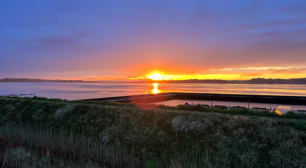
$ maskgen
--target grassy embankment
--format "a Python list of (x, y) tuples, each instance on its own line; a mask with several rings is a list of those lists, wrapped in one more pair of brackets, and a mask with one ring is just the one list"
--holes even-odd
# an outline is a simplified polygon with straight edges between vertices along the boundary
[(27, 99), (10, 98), (5, 100), (0, 100), (0, 152), (1, 156), (0, 166), (9, 167), (134, 167), (306, 167), (306, 119), (304, 115), (289, 114), (282, 116), (267, 112), (254, 112), (247, 110), (236, 110), (232, 111), (224, 110), (207, 109), (199, 106), (183, 109), (162, 106), (156, 109), (146, 110), (135, 107), (131, 104), (122, 104), (107, 102), (91, 102), (65, 101), (57, 99), (50, 100), (41, 98)]

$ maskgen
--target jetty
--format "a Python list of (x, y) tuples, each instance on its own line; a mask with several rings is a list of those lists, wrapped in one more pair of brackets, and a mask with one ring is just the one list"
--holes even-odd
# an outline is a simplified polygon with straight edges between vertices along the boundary
[(103, 98), (85, 99), (81, 101), (110, 101), (127, 103), (131, 102), (138, 103), (153, 103), (166, 101), (173, 100), (201, 100), (216, 101), (239, 102), (261, 103), (272, 104), (270, 103), (277, 104), (300, 105), (306, 105), (306, 97), (298, 96), (289, 96), (267, 95), (255, 95), (233, 94), (225, 94), (203, 93), (182, 93), (173, 92), (169, 93), (150, 94), (134, 95), (129, 96), (109, 97)]

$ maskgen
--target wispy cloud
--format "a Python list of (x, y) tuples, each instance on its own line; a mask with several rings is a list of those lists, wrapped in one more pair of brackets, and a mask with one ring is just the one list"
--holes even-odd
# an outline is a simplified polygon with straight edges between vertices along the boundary
[(302, 74), (300, 73), (306, 74), (305, 71), (306, 73), (306, 68), (287, 68), (285, 69), (270, 69), (270, 73), (277, 73), (292, 74)]
[(263, 73), (257, 72), (258, 73), (253, 72), (255, 73), (242, 73), (241, 72), (240, 77), (260, 77), (264, 76)]

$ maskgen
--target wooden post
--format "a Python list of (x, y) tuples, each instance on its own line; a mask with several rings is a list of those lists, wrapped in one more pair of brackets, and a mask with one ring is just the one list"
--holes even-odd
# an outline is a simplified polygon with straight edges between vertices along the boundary
[(271, 100), (270, 102), (270, 112), (271, 110)]

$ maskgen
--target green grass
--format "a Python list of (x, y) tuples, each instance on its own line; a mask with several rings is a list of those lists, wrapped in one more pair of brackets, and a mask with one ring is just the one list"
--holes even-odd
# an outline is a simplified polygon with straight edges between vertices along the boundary
[[(93, 165), (101, 167), (220, 167), (306, 167), (306, 121), (303, 116), (294, 117), (290, 116), (276, 116), (272, 113), (260, 112), (256, 115), (249, 111), (237, 110), (229, 111), (203, 108), (199, 106), (178, 108), (162, 106), (156, 109), (143, 109), (136, 107), (132, 104), (124, 104), (109, 102), (87, 102), (40, 99), (26, 99), (11, 98), (4, 100), (0, 100), (0, 145), (8, 147), (6, 151), (25, 150), (22, 154), (28, 157), (19, 157), (18, 163), (31, 165), (39, 163), (56, 167), (64, 167), (72, 164)], [(17, 160), (7, 158), (6, 165), (13, 167)], [(26, 162), (24, 158), (33, 157), (32, 162)], [(50, 151), (47, 161), (40, 159), (48, 156), (46, 150)], [(0, 159), (3, 164), (4, 155)], [(7, 146), (9, 141), (12, 147)]]
[[(286, 113), (288, 114), (283, 115), (279, 115), (273, 112), (268, 111), (256, 111), (250, 110), (246, 108), (242, 109), (224, 110), (220, 109), (208, 108), (205, 107), (200, 105), (190, 106), (180, 106), (178, 107), (162, 105), (149, 104), (148, 108), (154, 108), (172, 110), (192, 111), (201, 112), (216, 112), (222, 114), (237, 115), (258, 116), (262, 116), (274, 118), (281, 118), (302, 119), (306, 119), (306, 114), (299, 114), (291, 112)], [(36, 97), (36, 96), (31, 98), (27, 97), (26, 98), (12, 97), (0, 97), (0, 101), (2, 99), (25, 101), (29, 100), (37, 102), (49, 102), (66, 104), (70, 104), (74, 105), (78, 104), (97, 105), (105, 105), (131, 107), (138, 107), (133, 103), (123, 103), (107, 101), (89, 101), (83, 102), (85, 101), (75, 100), (69, 101), (65, 99), (60, 99), (54, 98), (49, 99), (44, 97)], [(141, 106), (141, 103), (137, 103), (140, 104)]]

